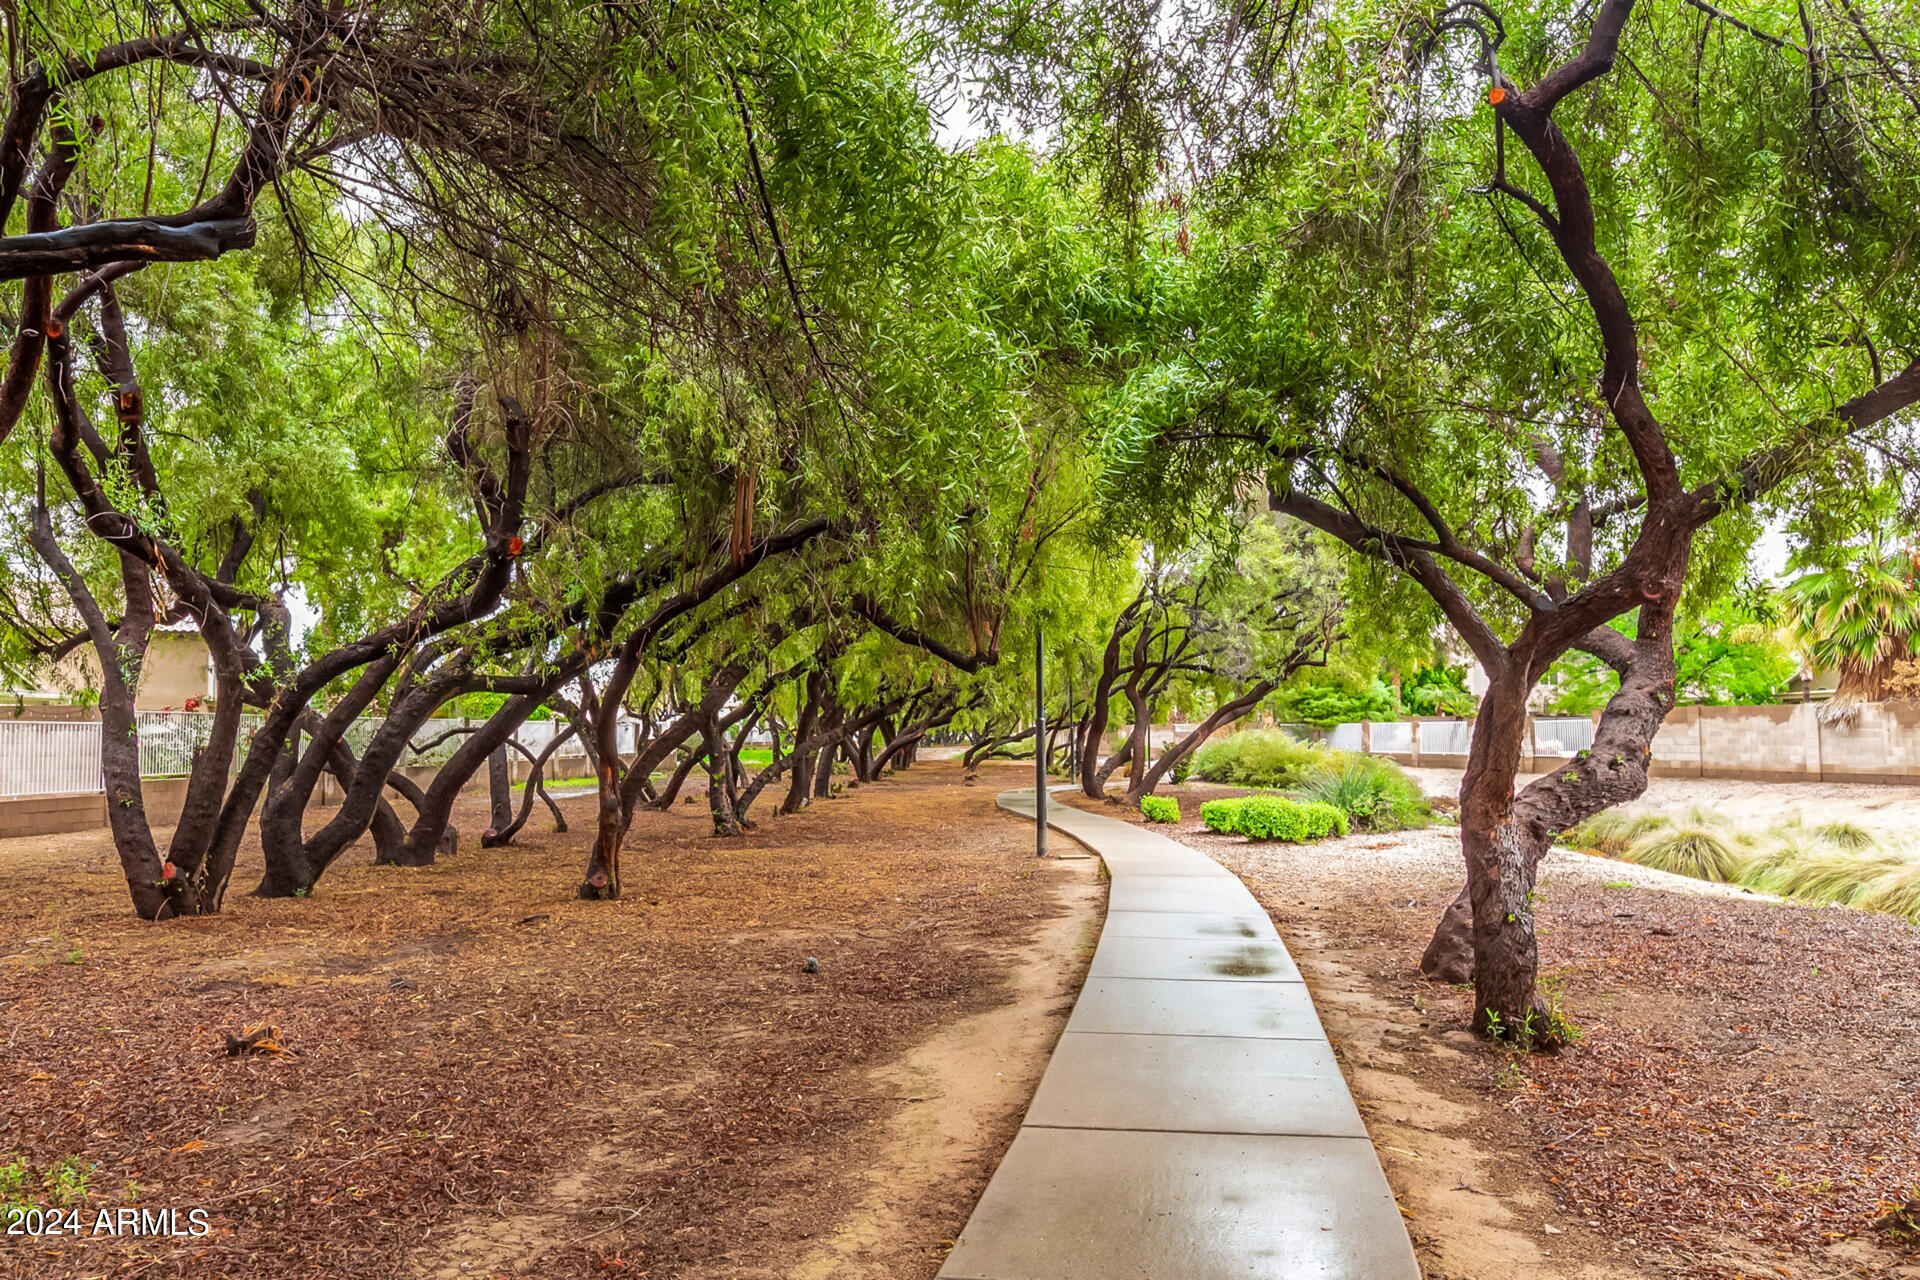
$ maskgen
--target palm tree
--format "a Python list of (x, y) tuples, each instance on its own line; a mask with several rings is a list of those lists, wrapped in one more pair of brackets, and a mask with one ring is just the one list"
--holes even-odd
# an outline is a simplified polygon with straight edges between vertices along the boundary
[(1920, 628), (1920, 553), (1908, 546), (1897, 545), (1882, 531), (1841, 562), (1797, 576), (1784, 587), (1800, 640), (1814, 666), (1836, 671), (1840, 680), (1834, 697), (1823, 717), (1830, 722), (1856, 722), (1861, 703), (1882, 700), (1896, 664), (1913, 658), (1912, 640)]

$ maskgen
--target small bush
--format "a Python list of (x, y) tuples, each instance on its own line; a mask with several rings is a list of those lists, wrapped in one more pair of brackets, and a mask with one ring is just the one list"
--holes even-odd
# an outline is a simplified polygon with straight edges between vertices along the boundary
[(1203, 801), (1200, 810), (1201, 820), (1208, 830), (1221, 834), (1232, 834), (1236, 832), (1235, 818), (1244, 802), (1244, 798), (1221, 798)]
[(1205, 744), (1194, 754), (1192, 772), (1203, 780), (1231, 785), (1274, 788), (1291, 785), (1323, 759), (1325, 753), (1278, 730), (1245, 730)]
[(1256, 795), (1246, 797), (1205, 801), (1200, 808), (1201, 819), (1208, 829), (1223, 834), (1238, 834), (1252, 840), (1305, 842), (1348, 832), (1347, 814), (1332, 806), (1315, 802), (1299, 803), (1277, 795)]
[(1254, 796), (1246, 799), (1235, 815), (1235, 831), (1249, 839), (1258, 841), (1277, 840), (1299, 842), (1308, 838), (1309, 826), (1303, 806), (1279, 797), (1269, 796)]
[(1178, 823), (1181, 819), (1181, 814), (1177, 799), (1147, 795), (1141, 798), (1140, 807), (1143, 815), (1149, 822), (1164, 823)]
[(1349, 815), (1338, 806), (1318, 801), (1308, 801), (1301, 806), (1307, 817), (1309, 838), (1319, 839), (1334, 835), (1345, 836), (1350, 832)]

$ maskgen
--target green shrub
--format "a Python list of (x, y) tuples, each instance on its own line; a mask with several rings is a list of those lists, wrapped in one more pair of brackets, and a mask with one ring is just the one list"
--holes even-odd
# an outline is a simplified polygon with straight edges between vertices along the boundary
[(1181, 819), (1181, 813), (1176, 799), (1148, 795), (1141, 798), (1140, 807), (1143, 815), (1149, 822), (1164, 823), (1178, 823)]
[(1304, 799), (1325, 803), (1342, 811), (1354, 823), (1377, 832), (1428, 826), (1435, 820), (1432, 809), (1418, 783), (1391, 760), (1344, 752), (1328, 752), (1300, 782), (1296, 792)]
[(1206, 781), (1239, 786), (1276, 788), (1291, 785), (1324, 757), (1325, 753), (1278, 730), (1257, 729), (1238, 732), (1205, 744), (1193, 756), (1192, 773)]
[(1304, 806), (1277, 796), (1255, 796), (1246, 798), (1235, 815), (1235, 832), (1255, 841), (1278, 840), (1300, 842), (1308, 838), (1309, 824)]
[(1334, 835), (1345, 836), (1350, 832), (1349, 815), (1338, 806), (1318, 801), (1308, 801), (1301, 806), (1307, 818), (1309, 839), (1319, 839)]
[(1246, 798), (1221, 798), (1204, 801), (1200, 809), (1201, 820), (1208, 830), (1222, 834), (1233, 834), (1236, 830), (1236, 816)]

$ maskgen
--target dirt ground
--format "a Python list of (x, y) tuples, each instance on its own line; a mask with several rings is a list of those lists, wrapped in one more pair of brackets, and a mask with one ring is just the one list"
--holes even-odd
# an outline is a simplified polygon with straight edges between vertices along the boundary
[(1305, 975), (1404, 1212), (1427, 1280), (1637, 1280), (1642, 1277), (1920, 1277), (1920, 1261), (1870, 1225), (1890, 1205), (1920, 1194), (1920, 926), (1836, 907), (1817, 911), (1599, 858), (1557, 852), (1545, 867), (1539, 911), (1543, 975), (1583, 1038), (1554, 1057), (1518, 1058), (1486, 1047), (1468, 1031), (1468, 994), (1419, 979), (1416, 960), (1462, 873), (1454, 830), (1354, 836), (1307, 846), (1257, 845), (1208, 833), (1197, 822), (1200, 799), (1237, 792), (1199, 783), (1174, 789), (1186, 821), (1165, 830), (1239, 872), (1271, 914)]
[[(83, 1218), (126, 1206), (207, 1211), (214, 1230), (202, 1238), (9, 1238), (0, 1243), (0, 1274), (9, 1277), (413, 1277), (931, 1277), (1013, 1134), (1083, 974), (1104, 897), (1094, 861), (1033, 863), (1028, 830), (993, 810), (995, 786), (1018, 785), (1018, 765), (963, 786), (957, 764), (931, 763), (727, 841), (710, 837), (703, 803), (636, 819), (617, 904), (576, 900), (593, 800), (563, 799), (574, 833), (534, 832), (509, 849), (467, 850), (429, 869), (372, 868), (368, 848), (349, 851), (308, 901), (245, 897), (259, 871), (257, 846), (245, 852), (226, 914), (152, 927), (133, 919), (104, 832), (0, 841), (0, 1162), (22, 1156), (38, 1171), (73, 1156), (89, 1171)], [(226, 1056), (223, 1033), (270, 1021), (292, 1056)], [(485, 823), (480, 801), (464, 801), (455, 822), (469, 833)]]

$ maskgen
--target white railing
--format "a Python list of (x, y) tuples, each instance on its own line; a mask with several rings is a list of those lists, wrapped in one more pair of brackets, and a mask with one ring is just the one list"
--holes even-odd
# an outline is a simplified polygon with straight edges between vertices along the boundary
[[(100, 793), (103, 789), (100, 721), (0, 720), (0, 798)], [(212, 728), (211, 712), (137, 712), (141, 773), (143, 777), (176, 777), (191, 774), (196, 754), (208, 743)], [(524, 722), (515, 733), (516, 740), (536, 755), (567, 725), (562, 719)], [(424, 753), (405, 752), (401, 765), (443, 765), (467, 738), (456, 733)], [(425, 744), (451, 728), (484, 725), (483, 719), (436, 718), (425, 723), (411, 741)], [(383, 720), (379, 717), (365, 717), (349, 727), (345, 740), (358, 756)], [(232, 767), (236, 771), (244, 761), (250, 739), (261, 723), (257, 713), (242, 715)], [(627, 719), (618, 726), (617, 741), (621, 753), (630, 755), (639, 749), (641, 722)], [(586, 754), (577, 734), (555, 751), (556, 758), (577, 757)]]
[(1536, 755), (1573, 756), (1592, 747), (1594, 739), (1594, 724), (1589, 717), (1546, 718), (1541, 716), (1534, 721), (1534, 750)]
[(1427, 720), (1421, 722), (1421, 752), (1423, 757), (1430, 755), (1468, 755), (1471, 746), (1472, 722), (1463, 720)]
[(1332, 749), (1353, 752), (1362, 750), (1362, 725), (1356, 722), (1336, 724), (1327, 734), (1326, 745)]
[(97, 722), (69, 722), (12, 720), (0, 721), (0, 797), (98, 793), (104, 791), (101, 768), (101, 725)]
[[(184, 776), (191, 773), (195, 756), (210, 741), (213, 719), (211, 712), (137, 712), (142, 777)], [(237, 729), (235, 770), (252, 734), (260, 725), (258, 714), (246, 713), (241, 716)]]
[(1395, 754), (1406, 754), (1412, 751), (1412, 725), (1407, 722), (1374, 722), (1371, 726), (1371, 750), (1376, 753)]

